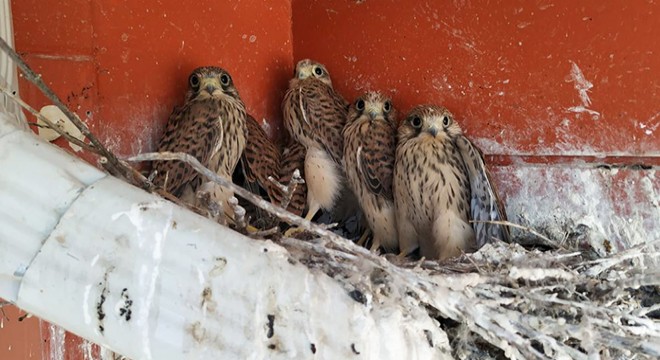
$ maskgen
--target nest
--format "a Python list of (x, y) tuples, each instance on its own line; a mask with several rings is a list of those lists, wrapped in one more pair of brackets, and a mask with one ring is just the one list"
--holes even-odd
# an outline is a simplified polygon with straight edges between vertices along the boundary
[(651, 265), (658, 262), (660, 242), (647, 243), (606, 258), (592, 258), (590, 252), (567, 249), (553, 250), (529, 249), (515, 243), (509, 244), (500, 242), (487, 244), (478, 251), (444, 263), (421, 260), (414, 262), (398, 261), (397, 257), (368, 254), (350, 244), (319, 238), (306, 243), (286, 238), (281, 242), (301, 263), (324, 272), (343, 284), (357, 302), (369, 299), (373, 302), (407, 304), (423, 308), (429, 316), (435, 318), (448, 336), (450, 351), (455, 358), (468, 359), (508, 358), (527, 359), (605, 359), (660, 358), (660, 273)]
[[(429, 346), (438, 345), (457, 359), (509, 358), (550, 359), (602, 359), (660, 358), (660, 241), (649, 242), (606, 257), (599, 257), (578, 239), (561, 245), (531, 229), (522, 229), (517, 237), (524, 244), (495, 242), (484, 246), (478, 252), (440, 263), (421, 259), (414, 261), (372, 253), (320, 225), (311, 223), (218, 176), (204, 167), (194, 158), (185, 154), (159, 153), (144, 154), (125, 160), (119, 159), (96, 138), (76, 114), (70, 111), (20, 57), (0, 39), (0, 47), (14, 59), (27, 79), (32, 82), (68, 116), (90, 143), (82, 142), (61, 131), (63, 136), (98, 156), (100, 164), (111, 174), (177, 202), (171, 195), (160, 192), (129, 163), (133, 161), (178, 160), (186, 162), (207, 178), (233, 190), (244, 202), (234, 204), (238, 220), (234, 225), (241, 232), (255, 218), (263, 230), (250, 235), (259, 238), (268, 237), (288, 249), (292, 259), (315, 271), (321, 271), (339, 282), (356, 302), (366, 305), (398, 306), (411, 313), (420, 311), (434, 319), (447, 336), (443, 339), (434, 339), (426, 333)], [(283, 237), (278, 222), (305, 228), (309, 238), (304, 240)], [(60, 130), (4, 87), (2, 92), (56, 130)], [(202, 211), (206, 215), (213, 216), (214, 211)]]

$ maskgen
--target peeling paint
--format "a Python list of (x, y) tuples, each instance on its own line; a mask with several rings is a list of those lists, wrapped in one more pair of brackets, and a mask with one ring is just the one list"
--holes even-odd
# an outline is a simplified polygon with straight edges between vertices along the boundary
[(566, 109), (570, 112), (579, 113), (586, 113), (590, 115), (591, 115), (593, 120), (598, 120), (600, 117), (600, 113), (594, 110), (589, 109), (583, 106), (573, 106)]
[(514, 166), (494, 167), (495, 180), (505, 201), (509, 220), (544, 232), (551, 238), (559, 242), (564, 241), (582, 228), (588, 230), (589, 244), (603, 255), (607, 255), (604, 240), (611, 242), (617, 251), (654, 239), (660, 239), (660, 186), (656, 180), (656, 170), (643, 170), (583, 168), (560, 166), (518, 164)]
[(65, 330), (58, 326), (51, 324), (49, 326), (50, 339), (49, 350), (50, 348), (49, 356), (49, 360), (65, 360)]
[(574, 61), (570, 61), (571, 65), (570, 81), (574, 82), (574, 86), (578, 93), (582, 103), (582, 106), (576, 106), (570, 107), (566, 110), (577, 113), (587, 113), (591, 115), (594, 120), (598, 120), (600, 113), (596, 111), (587, 108), (591, 105), (591, 100), (588, 93), (593, 87), (593, 84), (587, 80), (582, 71)]
[(653, 134), (660, 125), (660, 122), (656, 119), (660, 116), (660, 112), (659, 112), (650, 117), (646, 123), (640, 122), (638, 123), (639, 128), (643, 130), (645, 135), (649, 136)]
[(80, 349), (83, 356), (83, 360), (98, 360), (93, 354), (93, 349), (96, 345), (93, 343), (87, 340), (82, 340), (82, 342), (80, 345)]

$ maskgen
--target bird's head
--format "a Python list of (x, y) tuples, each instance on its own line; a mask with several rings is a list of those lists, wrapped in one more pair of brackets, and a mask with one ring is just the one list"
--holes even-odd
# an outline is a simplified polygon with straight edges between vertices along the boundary
[(303, 59), (298, 62), (294, 71), (294, 79), (302, 80), (310, 78), (318, 79), (332, 88), (332, 84), (329, 73), (324, 65), (309, 59)]
[(399, 126), (399, 137), (400, 141), (404, 141), (416, 137), (444, 140), (448, 138), (452, 139), (462, 134), (460, 126), (455, 122), (452, 114), (445, 108), (441, 106), (431, 105), (420, 105), (413, 108)]
[(231, 75), (225, 70), (218, 67), (208, 66), (196, 68), (190, 75), (188, 79), (188, 85), (187, 100), (211, 98), (220, 98), (224, 96), (235, 98), (239, 97), (238, 92), (234, 85)]
[(373, 121), (382, 120), (393, 126), (396, 126), (396, 111), (393, 106), (390, 98), (378, 92), (370, 91), (358, 97), (354, 103), (350, 106), (348, 114), (348, 123), (362, 119)]

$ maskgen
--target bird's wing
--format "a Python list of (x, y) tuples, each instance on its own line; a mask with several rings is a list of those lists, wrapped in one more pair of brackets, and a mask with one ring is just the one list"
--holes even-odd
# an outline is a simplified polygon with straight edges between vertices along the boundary
[(459, 136), (456, 141), (457, 146), (466, 166), (470, 187), (471, 198), (470, 211), (477, 240), (477, 245), (480, 247), (486, 243), (491, 242), (493, 238), (498, 239), (509, 242), (509, 232), (506, 226), (497, 224), (489, 223), (489, 221), (506, 221), (507, 219), (504, 208), (498, 196), (490, 175), (485, 165), (482, 153), (470, 140), (463, 136)]
[(394, 128), (375, 127), (371, 130), (373, 138), (362, 142), (363, 145), (358, 147), (357, 154), (357, 168), (360, 179), (372, 193), (382, 196), (389, 200), (393, 199), (392, 187), (396, 144), (395, 141)]
[(247, 131), (247, 140), (245, 149), (242, 157), (244, 165), (243, 168), (245, 172), (246, 180), (253, 183), (256, 182), (266, 191), (271, 201), (274, 199), (274, 192), (277, 191), (275, 185), (267, 178), (270, 176), (277, 180), (279, 176), (280, 153), (278, 148), (270, 139), (266, 133), (252, 116), (247, 115), (246, 119)]
[[(164, 134), (160, 140), (157, 152), (182, 152), (192, 155), (201, 163), (206, 166), (222, 135), (220, 115), (217, 107), (209, 106), (208, 102), (193, 102), (185, 105), (181, 108), (175, 109), (168, 120)], [(176, 196), (180, 196), (182, 191), (186, 185), (192, 182), (198, 182), (199, 176), (191, 166), (179, 161), (155, 161), (152, 168), (157, 172), (153, 180), (154, 184), (163, 188)]]
[[(289, 89), (285, 97), (284, 115), (288, 130), (295, 136), (307, 137), (321, 145), (330, 155), (335, 162), (340, 165), (343, 151), (343, 140), (342, 133), (348, 109), (348, 105), (344, 99), (329, 86), (319, 81), (309, 81), (300, 86)], [(297, 130), (291, 127), (298, 127)]]

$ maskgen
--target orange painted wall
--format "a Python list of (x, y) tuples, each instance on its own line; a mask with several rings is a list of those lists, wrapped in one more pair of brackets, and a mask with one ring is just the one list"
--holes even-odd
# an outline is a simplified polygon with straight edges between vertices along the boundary
[[(660, 58), (660, 7), (653, 1), (525, 1), (520, 0), (492, 1), (381, 1), (311, 0), (293, 2), (294, 55), (296, 59), (313, 58), (327, 64), (336, 88), (351, 101), (365, 89), (378, 89), (392, 94), (395, 106), (404, 112), (417, 103), (437, 103), (446, 105), (455, 115), (465, 131), (489, 154), (520, 155), (538, 155), (655, 156), (644, 161), (660, 164)], [(584, 89), (590, 103), (582, 99), (576, 86)]]
[[(192, 3), (170, 0), (156, 2), (144, 0), (71, 0), (59, 2), (46, 2), (38, 0), (16, 0), (12, 2), (16, 48), (67, 103), (85, 119), (95, 133), (120, 155), (127, 155), (152, 149), (173, 107), (182, 102), (190, 71), (200, 65), (218, 65), (230, 71), (242, 98), (255, 118), (276, 124), (280, 123), (279, 105), (292, 70), (291, 1), (267, 3), (258, 0), (235, 2), (203, 0)], [(23, 83), (21, 87), (25, 98), (40, 106), (46, 103), (35, 88)]]
[[(36, 359), (34, 360), (42, 359), (45, 352), (45, 340), (40, 335), (40, 320), (34, 317), (27, 317), (26, 313), (15, 307), (6, 305), (0, 307), (0, 359)], [(0, 298), (0, 305), (4, 303)]]

